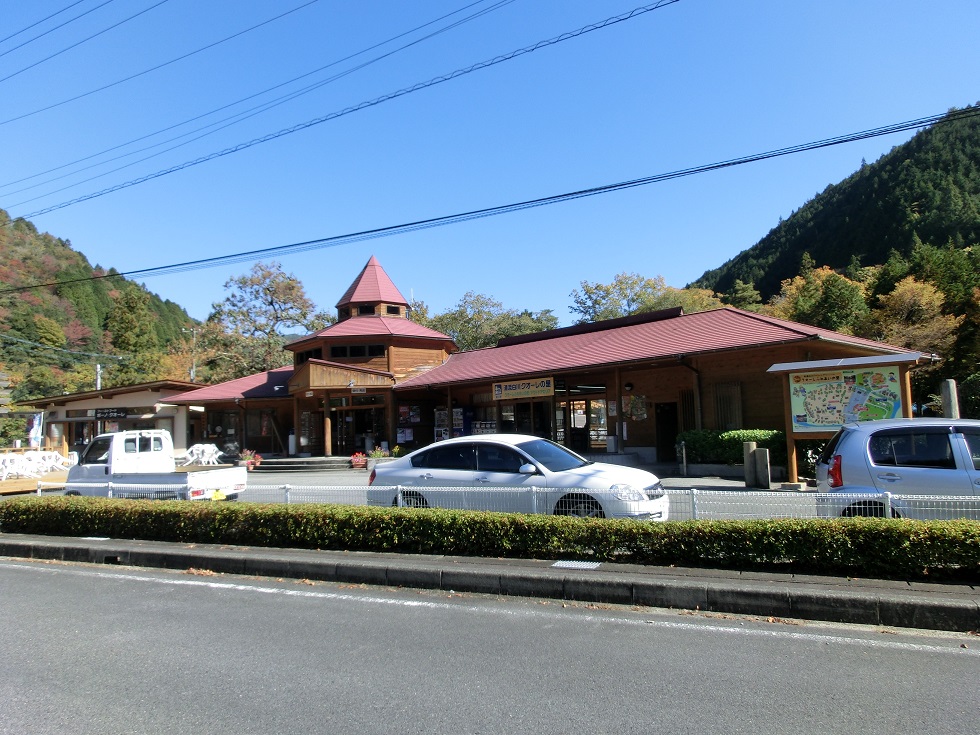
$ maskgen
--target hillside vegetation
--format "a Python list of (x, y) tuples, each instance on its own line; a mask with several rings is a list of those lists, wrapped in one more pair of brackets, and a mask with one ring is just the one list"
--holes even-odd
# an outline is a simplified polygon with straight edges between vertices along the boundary
[(828, 187), (768, 233), (763, 239), (718, 268), (705, 272), (692, 286), (724, 293), (731, 291), (737, 280), (754, 285), (764, 300), (779, 294), (782, 281), (800, 273), (801, 253), (808, 252), (815, 263), (840, 271), (856, 264), (869, 266), (887, 263), (893, 252), (908, 259), (917, 243), (964, 248), (980, 242), (980, 115), (937, 124), (916, 134), (909, 142), (898, 146), (872, 164), (866, 164), (844, 181)]
[(20, 220), (11, 222), (9, 215), (0, 209), (0, 369), (12, 376), (15, 401), (96, 387), (94, 362), (105, 364), (104, 383), (105, 387), (166, 377), (166, 365), (152, 366), (147, 358), (151, 352), (162, 353), (170, 343), (183, 338), (181, 330), (193, 322), (182, 307), (147, 291), (143, 286), (117, 276), (115, 270), (92, 265), (69, 242), (38, 231), (31, 222)]

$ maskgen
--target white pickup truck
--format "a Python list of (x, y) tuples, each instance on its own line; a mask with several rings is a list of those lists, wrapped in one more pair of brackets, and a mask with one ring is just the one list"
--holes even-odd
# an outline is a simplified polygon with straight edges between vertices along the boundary
[(133, 430), (97, 435), (79, 457), (78, 463), (70, 468), (64, 494), (126, 498), (153, 499), (216, 500), (233, 499), (246, 488), (247, 472), (246, 467), (177, 468), (171, 434), (165, 430)]

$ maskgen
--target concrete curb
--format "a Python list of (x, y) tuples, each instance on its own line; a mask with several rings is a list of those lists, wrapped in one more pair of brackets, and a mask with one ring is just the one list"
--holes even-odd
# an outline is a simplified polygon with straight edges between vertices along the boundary
[(169, 569), (204, 569), (221, 573), (518, 596), (525, 596), (775, 617), (966, 632), (980, 629), (980, 589), (974, 586), (843, 579), (806, 576), (605, 564), (566, 567), (547, 560), (500, 559), (306, 550), (6, 534), (0, 534), (0, 556)]

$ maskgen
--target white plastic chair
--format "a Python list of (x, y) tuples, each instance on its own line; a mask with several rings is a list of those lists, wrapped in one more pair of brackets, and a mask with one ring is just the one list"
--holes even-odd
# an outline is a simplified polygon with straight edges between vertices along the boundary
[(216, 445), (212, 444), (202, 446), (201, 464), (216, 465), (220, 463), (220, 450)]
[(199, 444), (195, 444), (188, 448), (184, 459), (181, 466), (187, 466), (201, 463), (202, 451), (205, 445)]

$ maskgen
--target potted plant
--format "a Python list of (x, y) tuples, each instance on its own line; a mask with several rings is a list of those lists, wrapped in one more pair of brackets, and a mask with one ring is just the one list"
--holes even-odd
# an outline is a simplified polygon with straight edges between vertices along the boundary
[(244, 464), (248, 471), (252, 471), (257, 466), (261, 464), (262, 458), (256, 451), (248, 449), (240, 450), (239, 457), (239, 465)]
[(367, 464), (367, 456), (362, 452), (357, 452), (351, 456), (350, 460), (352, 468), (366, 468)]
[(375, 447), (369, 453), (367, 465), (367, 469), (373, 469), (377, 462), (390, 456), (388, 451), (380, 447)]

